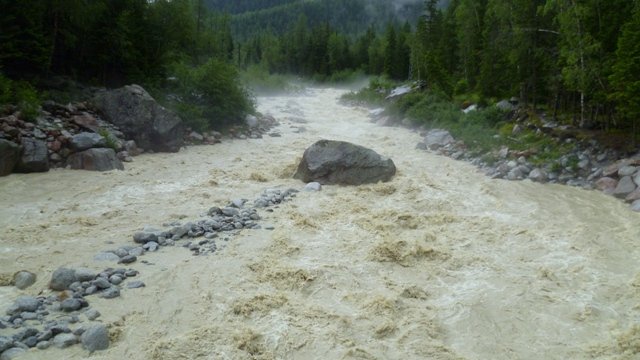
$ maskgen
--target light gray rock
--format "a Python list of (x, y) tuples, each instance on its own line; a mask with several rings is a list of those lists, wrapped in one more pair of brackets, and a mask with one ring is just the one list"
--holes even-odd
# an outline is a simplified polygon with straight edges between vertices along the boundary
[(111, 287), (105, 290), (101, 293), (100, 297), (107, 299), (110, 299), (115, 298), (120, 296), (120, 291), (117, 287), (113, 286), (115, 287)]
[(34, 284), (36, 281), (36, 275), (28, 271), (18, 271), (15, 275), (14, 273), (13, 283), (17, 288), (23, 290)]
[(124, 170), (124, 165), (118, 158), (115, 151), (110, 148), (93, 148), (75, 153), (69, 156), (68, 163), (72, 169), (81, 170), (97, 171)]
[(104, 350), (108, 348), (110, 344), (109, 333), (107, 327), (103, 324), (93, 324), (87, 328), (84, 332), (81, 337), (81, 341), (82, 347), (90, 352), (93, 352), (99, 350)]
[(451, 144), (455, 142), (455, 140), (448, 131), (441, 129), (433, 129), (428, 132), (424, 138), (424, 142), (428, 149), (432, 150), (436, 150), (447, 145)]
[(40, 350), (44, 350), (48, 349), (51, 345), (51, 342), (49, 341), (41, 341), (37, 343), (36, 348)]
[(99, 289), (106, 289), (110, 287), (111, 287), (111, 283), (105, 278), (101, 277), (97, 277), (92, 283), (92, 285), (96, 286)]
[(0, 336), (0, 353), (12, 347), (14, 342), (15, 341), (11, 338), (6, 336)]
[(143, 255), (145, 251), (143, 247), (138, 246), (129, 250), (127, 255), (135, 256), (138, 257)]
[(132, 289), (144, 287), (146, 286), (144, 282), (136, 280), (137, 281), (131, 281), (127, 283), (127, 288)]
[(95, 148), (106, 147), (107, 143), (105, 138), (101, 134), (86, 132), (82, 132), (71, 137), (69, 144), (73, 150), (77, 152), (86, 150), (91, 148)]
[(123, 257), (122, 257), (118, 263), (125, 264), (129, 264), (134, 262), (137, 261), (137, 257), (134, 255), (127, 255)]
[(636, 188), (636, 186), (633, 180), (630, 176), (625, 176), (621, 178), (612, 194), (616, 197), (620, 198), (624, 198), (634, 191)]
[(65, 348), (73, 345), (77, 343), (78, 341), (76, 335), (69, 333), (61, 333), (57, 335), (56, 335), (53, 340), (53, 345), (58, 348)]
[(85, 315), (89, 321), (93, 321), (100, 317), (101, 315), (99, 311), (95, 309), (91, 308), (85, 312)]
[(20, 356), (26, 352), (26, 350), (22, 348), (17, 347), (13, 347), (4, 351), (0, 356), (0, 360), (11, 360), (19, 358)]
[(226, 207), (222, 209), (221, 210), (223, 215), (230, 217), (234, 216), (238, 216), (240, 213), (238, 209), (231, 207)]
[(76, 268), (75, 273), (76, 281), (84, 282), (93, 280), (97, 276), (96, 272), (90, 269), (86, 268)]
[(631, 208), (634, 212), (640, 212), (640, 200), (637, 200), (632, 203)]
[(502, 100), (495, 105), (497, 108), (503, 111), (511, 111), (515, 108), (514, 107), (509, 101), (505, 99), (506, 100)]
[(82, 303), (79, 299), (75, 298), (67, 298), (62, 301), (60, 305), (62, 310), (66, 312), (70, 312), (78, 310), (82, 307)]
[(618, 176), (623, 177), (627, 176), (631, 176), (635, 174), (637, 172), (638, 168), (634, 166), (631, 166), (627, 165), (629, 166), (624, 166), (619, 169), (618, 172)]
[(67, 289), (72, 283), (76, 281), (75, 270), (66, 268), (57, 268), (52, 275), (51, 280), (49, 285), (50, 289), (58, 291), (62, 291)]
[(133, 235), (133, 241), (140, 244), (144, 244), (148, 242), (153, 241), (157, 242), (158, 240), (158, 235), (152, 232), (138, 232)]
[(307, 184), (306, 184), (303, 190), (303, 191), (312, 192), (321, 191), (322, 187), (322, 186), (320, 183), (316, 182), (311, 182)]
[(95, 261), (105, 261), (116, 262), (120, 260), (120, 257), (115, 254), (111, 252), (102, 252), (95, 255), (94, 258)]
[(382, 181), (389, 181), (396, 174), (396, 167), (392, 160), (381, 156), (372, 150), (361, 146), (342, 141), (320, 140), (306, 150), (294, 176), (294, 178), (307, 182), (317, 182), (324, 184), (357, 185)]
[(110, 282), (114, 285), (118, 285), (122, 283), (123, 282), (123, 278), (121, 276), (117, 275), (112, 275), (109, 279)]
[(11, 314), (16, 314), (22, 312), (35, 312), (40, 307), (40, 303), (36, 297), (30, 296), (19, 296), (16, 300), (11, 308)]

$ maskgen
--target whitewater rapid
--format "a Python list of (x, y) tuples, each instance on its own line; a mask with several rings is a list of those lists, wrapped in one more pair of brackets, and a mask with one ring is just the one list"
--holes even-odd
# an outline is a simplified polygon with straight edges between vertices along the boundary
[[(614, 197), (565, 186), (488, 179), (472, 165), (416, 149), (420, 134), (404, 128), (379, 127), (369, 122), (367, 109), (342, 105), (337, 101), (344, 90), (312, 87), (298, 94), (257, 98), (259, 110), (279, 120), (281, 137), (226, 141), (216, 146), (192, 146), (174, 154), (141, 155), (123, 171), (96, 173), (60, 169), (43, 174), (14, 174), (0, 179), (0, 278), (22, 269), (38, 274), (38, 283), (22, 292), (12, 287), (0, 287), (0, 304), (6, 309), (18, 295), (44, 293), (51, 272), (60, 266), (102, 268), (115, 265), (92, 261), (97, 252), (131, 244), (131, 234), (145, 226), (201, 218), (211, 206), (226, 205), (231, 198), (255, 199), (267, 187), (302, 188), (304, 184), (290, 178), (305, 148), (320, 139), (346, 140), (365, 146), (393, 159), (399, 171), (392, 182), (354, 187), (326, 186), (319, 193), (300, 193), (295, 199), (261, 215), (275, 230), (245, 230), (215, 255), (195, 257), (181, 247), (163, 248), (133, 265), (147, 286), (112, 300), (90, 298), (91, 305), (102, 313), (100, 320), (108, 324), (113, 342), (109, 350), (93, 353), (92, 359), (636, 359), (640, 351), (640, 216)], [(85, 358), (88, 354), (77, 346), (65, 350), (30, 351), (24, 358)]]

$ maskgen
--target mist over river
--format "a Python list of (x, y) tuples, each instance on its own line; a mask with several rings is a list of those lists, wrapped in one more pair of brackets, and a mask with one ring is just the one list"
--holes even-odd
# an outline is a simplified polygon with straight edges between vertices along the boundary
[[(472, 165), (414, 148), (421, 136), (407, 129), (377, 126), (368, 121), (368, 109), (348, 107), (337, 102), (344, 89), (310, 88), (295, 95), (258, 97), (258, 110), (279, 120), (281, 137), (226, 141), (216, 146), (192, 146), (173, 154), (142, 154), (123, 171), (100, 173), (59, 169), (40, 174), (14, 174), (0, 179), (0, 273), (7, 276), (24, 269), (38, 274), (37, 284), (23, 291), (0, 286), (2, 312), (21, 294), (35, 295), (46, 288), (52, 271), (61, 266), (102, 269), (116, 264), (96, 262), (92, 256), (101, 251), (132, 244), (132, 234), (147, 225), (158, 227), (167, 222), (200, 220), (211, 206), (224, 206), (233, 198), (256, 199), (266, 188), (301, 188), (305, 185), (291, 177), (305, 149), (319, 139), (343, 140), (365, 146), (393, 159), (399, 171), (391, 182), (354, 187), (324, 186), (321, 192), (304, 192), (270, 212), (261, 212), (263, 230), (243, 230), (214, 255), (194, 256), (181, 246), (165, 247), (130, 266), (138, 270), (146, 288), (125, 291), (112, 301), (91, 296), (90, 305), (101, 312), (100, 321), (110, 325), (112, 344), (108, 350), (94, 353), (90, 359), (638, 359), (640, 352), (640, 214), (632, 212), (623, 202), (602, 193), (564, 186), (488, 179)], [(89, 354), (78, 345), (67, 349), (31, 350), (22, 359), (83, 359)]]

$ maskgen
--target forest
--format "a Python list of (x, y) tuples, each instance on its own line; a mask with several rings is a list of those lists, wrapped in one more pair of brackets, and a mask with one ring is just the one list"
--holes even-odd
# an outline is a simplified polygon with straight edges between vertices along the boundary
[[(37, 88), (49, 77), (61, 75), (92, 84), (114, 86), (135, 81), (163, 92), (177, 92), (184, 98), (193, 97), (193, 88), (210, 95), (193, 100), (195, 107), (176, 103), (183, 115), (207, 127), (206, 117), (238, 118), (252, 108), (249, 95), (238, 81), (239, 72), (258, 69), (269, 74), (295, 74), (321, 81), (345, 79), (354, 74), (384, 77), (392, 81), (423, 81), (429, 90), (453, 101), (463, 99), (485, 105), (512, 96), (535, 109), (543, 108), (555, 118), (580, 127), (638, 133), (640, 74), (640, 2), (636, 0), (453, 0), (444, 6), (436, 0), (409, 2), (397, 7), (390, 2), (364, 2), (360, 0), (293, 1), (147, 0), (30, 0), (17, 2), (2, 0), (3, 13), (0, 17), (0, 42), (1, 100), (6, 102), (29, 96), (31, 87)], [(404, 16), (407, 12), (414, 13), (413, 18)], [(227, 100), (234, 106), (221, 106)], [(232, 93), (233, 99), (222, 99)]]

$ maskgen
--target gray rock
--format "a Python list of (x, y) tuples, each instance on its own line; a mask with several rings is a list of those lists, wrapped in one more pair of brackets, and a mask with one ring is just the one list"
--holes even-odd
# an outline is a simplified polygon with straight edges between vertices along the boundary
[(72, 149), (77, 152), (83, 151), (92, 148), (101, 148), (107, 146), (107, 141), (102, 135), (95, 133), (86, 132), (82, 132), (71, 137), (69, 143)]
[(50, 340), (53, 336), (53, 332), (50, 330), (44, 330), (37, 335), (37, 341), (41, 342), (42, 341), (46, 341)]
[(322, 186), (320, 183), (316, 182), (311, 182), (307, 184), (306, 185), (303, 190), (303, 191), (312, 192), (317, 191), (321, 191), (322, 187)]
[(295, 174), (294, 178), (307, 182), (317, 182), (325, 184), (358, 185), (368, 183), (375, 183), (379, 181), (389, 181), (395, 175), (396, 167), (392, 160), (381, 156), (374, 151), (358, 145), (340, 141), (320, 140), (306, 150)]
[(154, 252), (158, 250), (159, 245), (157, 242), (153, 241), (146, 243), (143, 247), (143, 249), (152, 252)]
[(631, 205), (631, 209), (635, 212), (640, 212), (640, 200), (635, 200)]
[(49, 171), (49, 158), (47, 145), (44, 141), (28, 138), (23, 138), (22, 143), (23, 151), (21, 157), (14, 170), (14, 171), (23, 173), (44, 172)]
[(638, 168), (634, 166), (622, 166), (618, 171), (618, 176), (623, 177), (627, 176), (631, 176), (635, 174), (636, 173)]
[(145, 251), (143, 247), (136, 247), (129, 250), (127, 255), (135, 256), (138, 257), (143, 255)]
[(127, 288), (132, 289), (144, 287), (146, 286), (144, 282), (140, 281), (136, 280), (138, 281), (132, 281), (127, 283)]
[(20, 317), (25, 321), (31, 320), (35, 320), (38, 318), (38, 314), (35, 312), (22, 312), (21, 314), (20, 312)]
[(509, 180), (517, 180), (522, 179), (525, 175), (522, 170), (520, 166), (514, 168), (509, 171), (506, 177)]
[(100, 317), (101, 315), (99, 311), (95, 309), (91, 308), (92, 309), (88, 309), (85, 313), (85, 315), (89, 321), (93, 321)]
[(117, 275), (112, 275), (109, 279), (110, 282), (114, 285), (118, 285), (122, 283), (123, 282), (123, 278), (121, 276)]
[(612, 194), (613, 195), (619, 198), (624, 198), (634, 191), (636, 188), (636, 186), (633, 180), (630, 176), (625, 176), (621, 178)]
[(93, 285), (89, 285), (85, 290), (84, 294), (87, 295), (91, 295), (95, 294), (98, 290), (97, 286)]
[(121, 258), (125, 256), (129, 255), (129, 250), (123, 247), (120, 247), (112, 252), (120, 258)]
[(34, 284), (36, 280), (36, 275), (28, 271), (20, 271), (15, 274), (14, 275), (13, 280), (13, 284), (19, 289), (23, 290)]
[(158, 238), (157, 234), (150, 232), (138, 232), (133, 235), (133, 241), (140, 244), (144, 244), (151, 241), (157, 242)]
[(15, 341), (11, 338), (6, 336), (0, 336), (0, 353), (12, 347), (14, 342)]
[(137, 144), (143, 148), (161, 152), (165, 151), (178, 152), (183, 143), (184, 133), (185, 128), (180, 118), (174, 113), (161, 106), (141, 87), (137, 85), (130, 85), (122, 88), (104, 92), (96, 96), (93, 102), (107, 120), (120, 128), (127, 138), (135, 140)]
[(120, 290), (116, 287), (110, 287), (102, 292), (100, 296), (101, 297), (106, 299), (110, 299), (115, 298), (120, 296)]
[(96, 286), (99, 289), (105, 289), (111, 287), (111, 283), (105, 278), (101, 277), (97, 278), (92, 282), (92, 285)]
[(20, 159), (21, 148), (15, 143), (4, 139), (0, 139), (0, 176), (4, 176), (8, 175), (12, 173), (16, 165)]
[(109, 333), (107, 327), (103, 324), (94, 324), (87, 328), (84, 332), (81, 337), (81, 341), (82, 347), (90, 352), (93, 352), (99, 350), (104, 350), (109, 347), (110, 343)]
[(120, 260), (120, 257), (115, 254), (111, 252), (102, 252), (95, 255), (94, 258), (95, 261), (109, 261), (116, 262)]
[(512, 111), (514, 108), (513, 104), (512, 104), (507, 100), (506, 99), (497, 103), (495, 106), (499, 109), (503, 111)]
[(41, 341), (37, 343), (36, 348), (40, 350), (44, 350), (48, 349), (51, 345), (51, 342), (49, 341)]
[(127, 264), (137, 261), (137, 257), (134, 255), (127, 255), (123, 257), (122, 257), (118, 263)]
[(82, 307), (82, 304), (80, 300), (76, 298), (68, 298), (64, 300), (63, 300), (60, 305), (62, 310), (66, 312), (70, 312), (78, 310)]
[(76, 335), (69, 333), (61, 333), (57, 335), (56, 335), (53, 340), (53, 345), (58, 348), (65, 348), (73, 345), (77, 343), (78, 341)]
[(448, 131), (441, 129), (433, 129), (428, 132), (424, 139), (424, 142), (428, 149), (433, 150), (437, 150), (437, 149), (453, 143), (455, 142), (455, 140)]
[(84, 282), (93, 280), (97, 276), (96, 272), (90, 269), (86, 268), (79, 268), (75, 270), (75, 273), (76, 281)]
[(76, 281), (75, 270), (66, 268), (59, 268), (53, 272), (49, 286), (51, 290), (62, 291), (68, 289), (69, 285)]
[(10, 307), (11, 313), (9, 313), (9, 309), (7, 312), (10, 314), (16, 314), (22, 312), (35, 312), (40, 307), (40, 303), (36, 297), (30, 296), (21, 296), (17, 298), (12, 307)]
[(72, 169), (96, 171), (107, 171), (116, 169), (120, 170), (124, 170), (124, 166), (121, 161), (117, 157), (116, 152), (110, 148), (92, 148), (87, 150), (70, 155), (68, 159), (68, 163)]
[(0, 356), (0, 360), (11, 360), (16, 359), (26, 352), (26, 350), (18, 347), (14, 347), (4, 351)]
[(247, 115), (245, 119), (245, 121), (246, 125), (250, 128), (254, 128), (258, 126), (259, 124), (258, 118), (252, 115)]
[(230, 207), (226, 207), (222, 209), (221, 210), (223, 215), (230, 217), (234, 216), (238, 216), (240, 213), (238, 209)]

